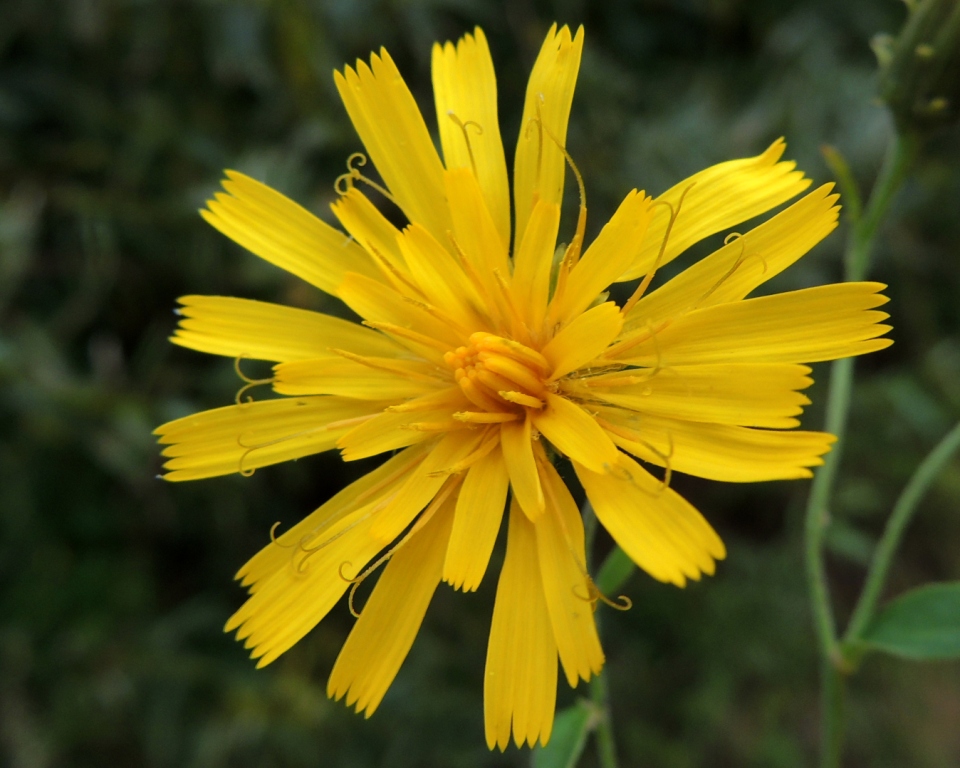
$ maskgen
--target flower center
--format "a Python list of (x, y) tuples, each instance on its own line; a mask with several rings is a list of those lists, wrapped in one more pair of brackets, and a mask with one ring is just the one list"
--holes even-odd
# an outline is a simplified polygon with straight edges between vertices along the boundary
[(543, 381), (551, 373), (551, 366), (540, 353), (518, 342), (485, 332), (478, 332), (470, 335), (469, 344), (448, 352), (444, 356), (445, 361), (454, 371), (455, 378), (467, 398), (484, 411), (500, 411), (511, 410), (517, 405), (538, 409), (544, 407), (547, 388)]

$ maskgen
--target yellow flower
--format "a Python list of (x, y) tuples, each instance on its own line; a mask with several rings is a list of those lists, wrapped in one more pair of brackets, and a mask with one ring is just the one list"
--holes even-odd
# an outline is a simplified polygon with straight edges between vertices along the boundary
[[(364, 319), (362, 325), (314, 312), (236, 298), (186, 296), (173, 342), (202, 352), (276, 362), (271, 385), (281, 398), (229, 405), (160, 426), (169, 481), (238, 473), (337, 447), (346, 461), (388, 453), (389, 459), (258, 552), (237, 574), (251, 596), (226, 624), (265, 666), (309, 632), (359, 578), (386, 564), (329, 677), (328, 692), (369, 715), (376, 709), (410, 648), (438, 582), (475, 591), (485, 574), (509, 496), (508, 541), (492, 619), (484, 686), (486, 733), (489, 747), (548, 741), (553, 723), (558, 663), (571, 687), (599, 672), (605, 662), (593, 616), (598, 594), (585, 569), (584, 530), (578, 507), (551, 459), (568, 458), (601, 523), (636, 563), (656, 579), (680, 586), (713, 570), (725, 551), (721, 540), (699, 513), (668, 486), (672, 471), (738, 483), (809, 476), (834, 439), (827, 434), (794, 430), (811, 380), (804, 364), (886, 348), (882, 286), (875, 283), (834, 284), (754, 299), (745, 296), (798, 259), (837, 226), (837, 197), (826, 184), (647, 294), (654, 272), (696, 242), (769, 210), (800, 194), (811, 182), (781, 158), (785, 144), (778, 140), (761, 155), (708, 168), (655, 198), (632, 190), (589, 248), (582, 248), (586, 214), (580, 176), (581, 211), (568, 247), (557, 245), (566, 164), (565, 136), (584, 35), (552, 27), (529, 80), (514, 165), (512, 227), (507, 169), (498, 126), (495, 76), (482, 31), (433, 50), (433, 81), (443, 162), (409, 91), (386, 50), (334, 76), (343, 102), (385, 186), (361, 175), (362, 157), (353, 157), (332, 210), (348, 236), (254, 179), (232, 171), (202, 216), (245, 248), (338, 298)], [(394, 202), (410, 223), (399, 230), (373, 205), (358, 181)], [(623, 307), (606, 300), (610, 284), (644, 278)], [(641, 464), (665, 468), (660, 480)]]

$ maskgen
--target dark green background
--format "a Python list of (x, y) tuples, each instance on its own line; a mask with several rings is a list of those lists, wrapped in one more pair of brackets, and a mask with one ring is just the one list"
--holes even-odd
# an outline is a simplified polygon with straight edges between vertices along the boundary
[[(627, 0), (489, 3), (467, 0), (249, 0), (3, 0), (0, 4), (0, 764), (20, 768), (52, 766), (482, 766), (527, 764), (528, 752), (488, 753), (482, 737), (482, 673), (495, 579), (466, 597), (441, 586), (413, 651), (378, 713), (367, 722), (324, 696), (325, 678), (352, 621), (343, 605), (282, 660), (259, 672), (220, 626), (243, 598), (230, 576), (266, 540), (272, 522), (292, 523), (366, 468), (326, 455), (239, 476), (171, 486), (155, 479), (161, 464), (150, 431), (166, 419), (231, 402), (238, 385), (230, 362), (170, 346), (175, 298), (188, 292), (239, 295), (332, 310), (332, 300), (246, 253), (204, 224), (196, 213), (227, 166), (253, 174), (325, 216), (346, 156), (361, 148), (332, 87), (332, 69), (386, 45), (433, 123), (429, 70), (430, 45), (483, 25), (494, 51), (509, 158), (527, 74), (550, 21), (586, 24), (586, 44), (567, 146), (586, 177), (593, 233), (634, 185), (655, 193), (713, 162), (756, 153), (784, 134), (789, 154), (818, 182), (831, 180), (817, 148), (830, 143), (846, 154), (861, 185), (871, 184), (891, 130), (886, 111), (875, 103), (875, 66), (868, 39), (900, 27), (905, 9), (898, 0)], [(812, 764), (817, 735), (816, 661), (800, 557), (805, 482), (736, 486), (674, 478), (674, 485), (696, 503), (724, 536), (730, 550), (716, 577), (681, 591), (636, 574), (625, 588), (635, 605), (627, 614), (602, 609), (619, 746), (625, 766), (800, 766)], [(960, 415), (960, 154), (956, 129), (934, 139), (879, 240), (873, 275), (889, 283), (896, 345), (863, 361), (830, 534), (830, 571), (841, 615), (850, 609), (868, 552), (897, 493), (920, 458)], [(960, 670), (957, 664), (918, 665), (876, 657), (855, 681), (850, 702), (850, 766), (944, 768), (960, 764)], [(953, 463), (924, 502), (893, 576), (893, 592), (930, 580), (960, 579), (960, 465)], [(843, 228), (771, 287), (788, 289), (838, 280)], [(820, 365), (805, 426), (820, 426), (826, 368)]]

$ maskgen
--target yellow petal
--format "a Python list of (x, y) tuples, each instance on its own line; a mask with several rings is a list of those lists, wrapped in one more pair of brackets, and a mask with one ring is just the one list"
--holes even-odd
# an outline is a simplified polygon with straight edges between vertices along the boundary
[(594, 608), (586, 573), (583, 522), (578, 508), (566, 486), (550, 462), (541, 462), (541, 480), (547, 499), (547, 512), (535, 521), (538, 557), (543, 588), (561, 663), (570, 686), (575, 687), (579, 679), (588, 680), (602, 669), (604, 658), (594, 618)]
[(543, 491), (540, 483), (532, 446), (531, 419), (526, 418), (520, 421), (505, 423), (501, 426), (501, 448), (507, 465), (512, 491), (520, 506), (532, 521), (544, 512), (545, 506)]
[(673, 366), (651, 371), (643, 369), (599, 376), (579, 381), (564, 380), (563, 389), (582, 397), (592, 396), (628, 409), (672, 418), (732, 425), (778, 428), (789, 428), (799, 425), (795, 417), (810, 400), (797, 391), (811, 385), (810, 368), (799, 365), (784, 364), (744, 363)]
[(287, 565), (260, 582), (257, 589), (231, 618), (227, 628), (237, 626), (237, 639), (244, 640), (259, 668), (270, 663), (291, 647), (325, 617), (349, 586), (349, 579), (355, 578), (384, 545), (369, 535), (373, 518), (362, 508), (331, 526), (315, 550), (302, 552), (297, 548), (288, 551)]
[(560, 216), (559, 204), (547, 202), (539, 202), (534, 209), (515, 257), (513, 280), (513, 295), (529, 329), (535, 334), (539, 334), (545, 317), (553, 258)]
[(456, 589), (471, 591), (477, 590), (484, 574), (499, 531), (509, 484), (509, 477), (500, 448), (496, 448), (469, 468), (459, 494), (456, 506), (456, 513), (443, 567), (443, 579)]
[[(448, 348), (455, 348), (462, 344), (462, 340), (450, 326), (430, 314), (421, 307), (408, 301), (391, 287), (359, 275), (348, 275), (338, 289), (337, 294), (348, 306), (367, 321), (395, 325), (445, 343)], [(396, 338), (397, 341), (413, 349), (417, 354), (436, 359), (442, 364), (442, 353), (433, 347), (422, 344), (411, 344), (408, 339)]]
[(346, 66), (344, 73), (334, 72), (335, 83), (351, 120), (367, 151), (394, 198), (409, 220), (420, 223), (439, 239), (451, 228), (443, 187), (443, 168), (419, 109), (389, 54), (382, 48), (380, 55), (371, 54), (371, 66), (359, 60), (355, 69)]
[(356, 425), (360, 419), (371, 417), (383, 408), (383, 404), (331, 397), (305, 397), (258, 401), (209, 410), (166, 423), (155, 430), (160, 443), (166, 445), (162, 455), (169, 457), (164, 466), (167, 480), (178, 481), (197, 479), (241, 472), (248, 473), (258, 468), (328, 450), (335, 446), (337, 440)]
[(253, 179), (235, 171), (226, 171), (229, 180), (222, 183), (229, 194), (218, 194), (200, 214), (208, 223), (251, 252), (323, 290), (332, 294), (347, 272), (357, 272), (376, 278), (378, 272), (366, 253), (356, 243), (283, 195)]
[(508, 257), (508, 246), (504, 245), (481, 195), (481, 191), (473, 174), (468, 169), (454, 169), (445, 173), (446, 188), (454, 227), (453, 235), (457, 246), (469, 261), (479, 281), (488, 295), (495, 296), (498, 289), (494, 271), (498, 272), (503, 278), (508, 278), (511, 272)]
[(347, 232), (363, 247), (387, 260), (394, 270), (407, 274), (406, 267), (397, 242), (400, 232), (358, 188), (351, 188), (331, 205), (331, 209)]
[(561, 396), (547, 392), (547, 407), (531, 416), (534, 426), (563, 454), (584, 464), (596, 472), (607, 472), (618, 463), (619, 451), (593, 417), (578, 405)]
[(831, 193), (833, 184), (826, 184), (807, 195), (777, 215), (694, 264), (656, 290), (640, 299), (626, 317), (625, 329), (655, 327), (662, 321), (694, 309), (742, 299), (758, 286), (781, 272), (806, 253), (836, 228), (839, 209), (835, 204), (839, 196)]
[(364, 400), (387, 401), (397, 401), (422, 395), (436, 389), (448, 386), (451, 381), (438, 378), (436, 368), (429, 364), (416, 361), (385, 358), (365, 358), (369, 364), (338, 357), (280, 363), (274, 367), (274, 389), (279, 393), (289, 395), (317, 394), (336, 395)]
[(605, 289), (616, 280), (636, 261), (643, 245), (645, 233), (655, 210), (652, 206), (652, 198), (634, 190), (626, 197), (612, 217), (575, 266), (567, 278), (563, 293), (555, 297), (550, 309), (551, 325), (566, 323), (588, 308)]
[(327, 688), (327, 695), (338, 700), (345, 696), (347, 705), (356, 705), (356, 710), (369, 718), (377, 708), (396, 675), (412, 645), (440, 579), (444, 554), (451, 529), (452, 505), (447, 509), (441, 509), (409, 541), (396, 551), (386, 566), (340, 653), (329, 678)]
[(449, 478), (449, 471), (476, 448), (484, 435), (482, 431), (449, 432), (433, 445), (424, 461), (409, 475), (406, 481), (378, 514), (370, 534), (385, 545), (394, 539), (407, 527), (417, 514), (431, 502)]
[(679, 472), (724, 482), (754, 482), (812, 477), (811, 467), (823, 464), (822, 457), (835, 441), (835, 436), (820, 432), (764, 430), (735, 426), (684, 421), (600, 406), (597, 410), (600, 417), (610, 424), (609, 435), (618, 446), (645, 461)]
[(573, 39), (567, 26), (557, 31), (555, 23), (548, 32), (529, 79), (516, 151), (514, 170), (514, 197), (516, 226), (514, 243), (522, 243), (529, 216), (539, 200), (558, 205), (562, 202), (565, 170), (565, 158), (558, 144), (565, 146), (568, 121), (581, 58), (583, 42), (583, 27), (579, 28)]
[(430, 406), (421, 410), (418, 406), (415, 410), (396, 410), (390, 408), (358, 425), (340, 438), (336, 443), (345, 461), (358, 460), (434, 438), (437, 433), (420, 426), (450, 419), (450, 415), (469, 406), (458, 386), (425, 395), (403, 404), (400, 408), (421, 402)]
[(399, 244), (411, 274), (429, 304), (439, 309), (465, 329), (478, 329), (485, 325), (478, 308), (483, 303), (477, 294), (474, 286), (453, 256), (422, 227), (413, 223), (403, 231)]
[(180, 323), (171, 341), (185, 347), (208, 353), (280, 362), (330, 356), (330, 349), (344, 349), (357, 354), (394, 356), (403, 350), (386, 336), (351, 322), (325, 314), (263, 302), (219, 296), (184, 296), (177, 301), (183, 306)]
[(709, 307), (691, 312), (679, 318), (645, 342), (631, 349), (617, 359), (634, 365), (663, 366), (724, 362), (754, 362), (775, 363), (816, 362), (863, 354), (892, 345), (892, 340), (875, 338), (890, 330), (890, 326), (879, 324), (890, 315), (884, 312), (867, 311), (886, 303), (888, 299), (879, 293), (885, 286), (879, 283), (834, 283), (833, 284)]
[[(723, 162), (706, 169), (682, 181), (655, 199), (657, 203), (668, 203), (674, 209), (681, 208), (667, 240), (660, 266), (666, 264), (696, 242), (759, 215), (792, 198), (808, 187), (810, 183), (792, 162), (778, 162), (787, 145), (780, 138), (758, 157)], [(655, 264), (666, 234), (671, 208), (665, 205), (658, 205), (646, 233), (643, 248), (634, 265), (621, 276), (621, 280), (634, 279), (647, 273)]]
[[(509, 249), (510, 225), (509, 191), (505, 158), (498, 121), (496, 78), (487, 42), (482, 30), (477, 26), (473, 35), (465, 34), (455, 46), (448, 41), (443, 47), (435, 43), (432, 55), (432, 74), (440, 139), (447, 169), (466, 168), (474, 174), (504, 250)], [(451, 200), (451, 211), (457, 208)]]
[(628, 457), (623, 457), (623, 475), (596, 474), (574, 461), (574, 467), (599, 520), (620, 546), (637, 565), (658, 580), (684, 586), (687, 578), (697, 580), (702, 573), (713, 575), (716, 559), (725, 558), (725, 549), (721, 540), (697, 510), (671, 489), (662, 487), (659, 482)]
[(557, 380), (600, 356), (619, 333), (624, 320), (616, 303), (607, 302), (590, 309), (576, 317), (567, 325), (543, 348), (542, 353), (553, 367), (549, 381)]
[[(278, 571), (289, 568), (294, 559), (294, 555), (304, 556), (306, 550), (324, 542), (330, 535), (331, 526), (362, 507), (391, 495), (400, 484), (405, 481), (408, 473), (424, 459), (428, 446), (421, 445), (401, 451), (339, 492), (320, 507), (290, 529), (281, 532), (279, 536), (250, 559), (238, 572), (235, 577), (252, 592), (258, 591), (266, 579)], [(233, 620), (226, 626), (226, 632), (236, 628), (242, 619), (242, 614), (239, 620)]]
[(506, 749), (512, 731), (516, 746), (546, 744), (551, 734), (555, 707), (557, 676), (557, 652), (538, 567), (537, 543), (533, 526), (513, 503), (511, 507), (506, 556), (499, 580), (487, 654), (484, 682), (484, 710), (487, 747)]

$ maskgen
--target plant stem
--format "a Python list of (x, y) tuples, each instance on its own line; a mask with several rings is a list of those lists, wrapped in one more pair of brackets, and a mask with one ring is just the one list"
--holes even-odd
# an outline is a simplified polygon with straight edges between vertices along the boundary
[[(613, 725), (606, 674), (606, 668), (590, 680), (590, 691), (591, 699), (600, 714), (595, 729), (598, 762), (601, 768), (618, 768), (619, 764), (616, 752)], [(587, 566), (588, 572), (592, 569), (592, 550), (598, 524), (592, 505), (587, 501), (584, 506), (583, 513)], [(598, 633), (601, 631), (600, 616), (595, 616)]]
[(602, 713), (596, 727), (597, 753), (600, 768), (618, 768), (619, 763), (616, 752), (606, 677), (606, 670), (602, 670), (600, 674), (594, 677), (590, 682), (591, 699)]
[[(854, 364), (851, 358), (835, 361), (831, 368), (825, 430), (837, 436), (837, 443), (814, 478), (806, 509), (805, 530), (805, 562), (815, 626), (822, 660), (821, 684), (823, 689), (821, 764), (824, 768), (833, 768), (839, 765), (843, 741), (843, 680), (841, 669), (843, 665), (830, 598), (824, 558), (824, 538), (829, 522), (829, 504), (842, 453), (841, 449), (846, 429), (854, 377)], [(874, 241), (885, 216), (919, 149), (919, 141), (911, 136), (897, 134), (891, 143), (863, 214), (855, 218), (847, 244), (844, 260), (846, 280), (863, 280), (867, 273)]]
[(960, 448), (960, 423), (957, 423), (941, 440), (919, 465), (897, 500), (880, 541), (873, 555), (865, 583), (844, 638), (844, 645), (855, 646), (872, 619), (886, 580), (892, 560), (901, 540), (906, 527), (911, 520), (919, 503), (944, 466)]

